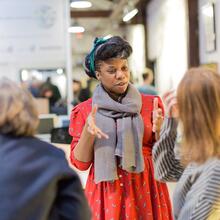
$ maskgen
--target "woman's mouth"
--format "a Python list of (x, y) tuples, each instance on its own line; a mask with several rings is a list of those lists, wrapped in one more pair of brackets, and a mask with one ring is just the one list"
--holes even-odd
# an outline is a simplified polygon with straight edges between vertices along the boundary
[(126, 85), (126, 82), (121, 82), (115, 85), (119, 86), (123, 86)]

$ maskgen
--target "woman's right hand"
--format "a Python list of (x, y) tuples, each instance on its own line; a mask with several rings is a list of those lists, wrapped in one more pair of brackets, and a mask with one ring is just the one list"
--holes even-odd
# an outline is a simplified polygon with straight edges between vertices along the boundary
[(96, 126), (95, 117), (98, 107), (99, 106), (95, 105), (92, 108), (92, 110), (87, 119), (86, 125), (87, 127), (87, 131), (91, 134), (99, 138), (103, 138), (103, 137), (107, 139), (109, 138), (107, 134), (104, 133), (101, 129)]
[(167, 117), (179, 118), (177, 117), (179, 117), (179, 113), (177, 101), (176, 92), (175, 90), (171, 90), (173, 91), (169, 91), (164, 94), (162, 99), (163, 99), (164, 104), (165, 108), (165, 113)]

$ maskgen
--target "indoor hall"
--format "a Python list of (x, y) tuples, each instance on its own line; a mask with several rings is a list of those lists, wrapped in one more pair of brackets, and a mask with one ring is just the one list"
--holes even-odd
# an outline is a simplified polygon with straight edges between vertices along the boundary
[[(30, 91), (35, 99), (36, 107), (39, 113), (39, 125), (34, 136), (64, 151), (66, 159), (69, 165), (79, 176), (83, 189), (85, 189), (87, 180), (91, 181), (95, 172), (96, 168), (91, 172), (84, 163), (78, 166), (73, 152), (77, 142), (76, 133), (82, 133), (82, 122), (87, 117), (92, 108), (82, 105), (78, 109), (76, 106), (92, 97), (100, 81), (94, 75), (85, 74), (85, 58), (88, 54), (95, 59), (96, 51), (100, 43), (94, 42), (95, 38), (101, 39), (100, 45), (104, 44), (114, 36), (119, 36), (132, 46), (132, 53), (124, 59), (128, 60), (128, 65), (130, 73), (129, 80), (133, 87), (141, 92), (151, 96), (150, 113), (141, 117), (152, 118), (148, 122), (152, 128), (154, 95), (159, 96), (157, 107), (163, 108), (160, 100), (167, 91), (176, 90), (188, 68), (200, 66), (210, 68), (215, 72), (219, 72), (219, 22), (220, 0), (214, 0), (92, 0), (88, 1), (46, 0), (31, 1), (25, 0), (0, 0), (0, 77), (7, 77)], [(95, 202), (102, 204), (102, 194), (94, 193), (95, 184), (86, 189), (86, 196), (94, 219), (120, 219), (120, 214), (122, 219), (138, 219), (172, 219), (171, 215), (174, 215), (174, 219), (184, 219), (173, 214), (173, 196), (177, 182), (171, 180), (167, 181), (168, 192), (163, 184), (147, 191), (152, 198), (143, 197), (143, 191), (139, 191), (140, 185), (134, 187), (132, 201), (128, 200), (121, 193), (121, 188), (125, 188), (127, 179), (123, 179), (124, 172), (117, 170), (117, 188), (120, 193), (115, 196), (122, 198), (119, 204), (117, 198), (113, 204), (106, 202), (112, 206), (118, 206), (117, 215), (103, 214), (114, 212), (106, 206), (95, 206)], [(156, 175), (153, 168), (152, 153), (149, 149), (144, 154), (151, 167), (151, 175)], [(209, 219), (220, 220), (220, 213), (218, 209)], [(76, 111), (82, 112), (82, 120), (74, 122), (73, 117), (77, 117)], [(146, 144), (152, 149), (156, 140), (149, 139)], [(154, 201), (153, 197), (161, 194), (167, 199)], [(161, 115), (157, 116), (163, 121), (165, 116), (166, 107)], [(88, 154), (86, 150), (81, 152), (83, 160), (88, 161), (83, 156)], [(138, 205), (135, 204), (138, 197), (144, 201)], [(158, 190), (164, 189), (155, 195), (148, 192)], [(125, 211), (130, 206), (139, 211)], [(9, 219), (5, 213), (2, 218), (0, 213), (0, 220)], [(156, 132), (152, 131), (152, 138), (156, 138)], [(89, 193), (96, 196), (96, 199), (89, 197)], [(92, 107), (92, 100), (87, 104)], [(100, 187), (100, 191), (108, 190)], [(129, 137), (127, 142), (131, 141), (130, 136), (126, 133)], [(156, 209), (160, 211), (154, 211), (154, 202)], [(147, 207), (147, 211), (143, 211), (145, 206)], [(35, 219), (27, 217), (22, 219)], [(159, 127), (162, 129), (162, 121)], [(16, 204), (16, 198), (12, 199)], [(194, 218), (198, 219), (207, 219), (209, 218)], [(44, 219), (54, 219), (49, 217)]]

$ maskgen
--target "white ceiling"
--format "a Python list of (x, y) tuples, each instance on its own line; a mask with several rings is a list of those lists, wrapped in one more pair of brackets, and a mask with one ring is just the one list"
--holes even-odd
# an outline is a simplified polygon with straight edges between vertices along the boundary
[(73, 13), (73, 17), (74, 15), (74, 11), (79, 13), (81, 11), (86, 11), (90, 12), (95, 11), (106, 11), (106, 12), (110, 11), (110, 15), (107, 17), (82, 17), (72, 18), (72, 21), (77, 21), (78, 25), (79, 24), (86, 28), (86, 33), (84, 34), (97, 35), (101, 35), (107, 31), (116, 30), (118, 29), (118, 23), (119, 25), (122, 21), (123, 12), (124, 6), (128, 4), (128, 2), (132, 2), (134, 5), (138, 3), (140, 1), (138, 0), (90, 0), (92, 4), (92, 7), (87, 9), (72, 9)]

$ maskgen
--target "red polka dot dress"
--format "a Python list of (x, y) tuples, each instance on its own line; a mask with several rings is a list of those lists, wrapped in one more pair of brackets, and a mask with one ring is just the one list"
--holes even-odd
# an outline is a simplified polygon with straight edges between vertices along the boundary
[[(117, 167), (119, 179), (114, 181), (102, 182), (95, 185), (94, 178), (94, 165), (93, 161), (87, 163), (79, 161), (73, 156), (73, 150), (78, 142), (87, 117), (91, 110), (92, 106), (92, 100), (90, 99), (76, 106), (72, 111), (69, 131), (73, 138), (71, 145), (71, 163), (77, 168), (81, 170), (87, 170), (91, 166), (85, 190), (86, 195), (92, 212), (93, 220), (169, 220), (173, 219), (169, 196), (166, 184), (158, 182), (154, 179), (154, 172), (151, 153), (152, 147), (154, 143), (154, 136), (152, 133), (152, 124), (153, 96), (142, 95), (142, 108), (141, 113), (144, 123), (143, 153), (145, 164), (145, 168), (144, 172), (138, 174), (130, 173)], [(160, 99), (158, 104), (162, 105)]]

